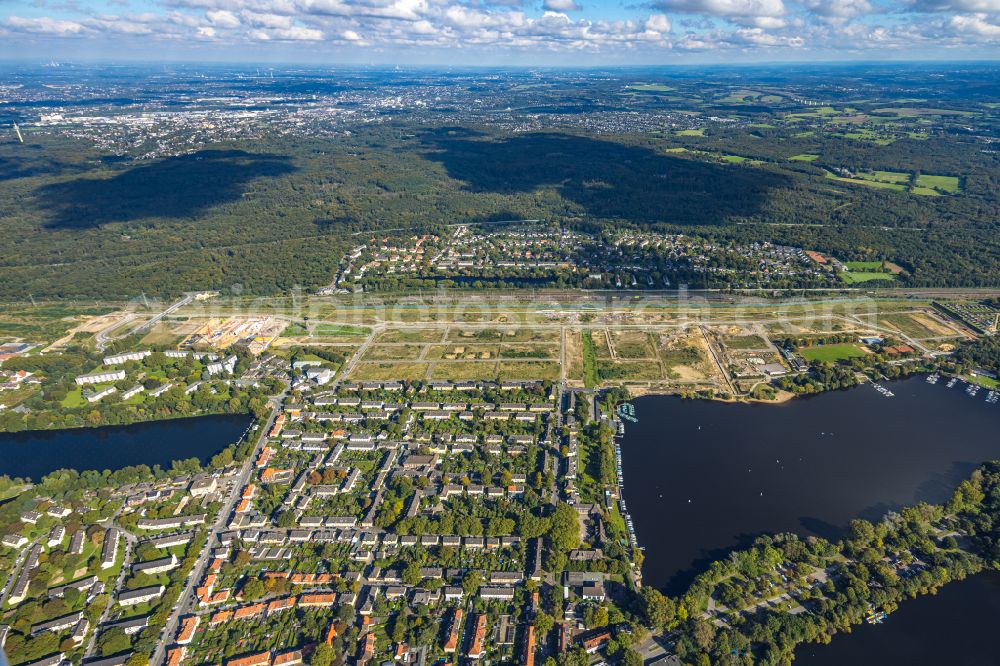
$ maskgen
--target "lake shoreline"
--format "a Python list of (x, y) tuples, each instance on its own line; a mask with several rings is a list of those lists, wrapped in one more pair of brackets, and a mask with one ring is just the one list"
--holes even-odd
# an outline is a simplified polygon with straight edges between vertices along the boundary
[[(995, 427), (996, 406), (968, 399), (964, 391), (927, 384), (923, 376), (912, 376), (892, 383), (896, 397), (888, 398), (863, 385), (805, 396), (813, 399), (783, 402), (779, 411), (759, 408), (774, 403), (684, 399), (675, 395), (648, 394), (634, 400), (639, 424), (626, 423), (621, 443), (624, 475), (623, 496), (636, 525), (639, 544), (647, 548), (643, 581), (660, 588), (682, 570), (688, 580), (711, 563), (759, 535), (789, 532), (836, 540), (853, 517), (878, 521), (889, 511), (921, 502), (942, 502), (979, 463), (1000, 457), (1000, 450), (985, 434)], [(942, 424), (934, 425), (931, 418), (942, 411), (959, 424), (958, 436)], [(880, 470), (899, 467), (898, 454), (907, 456), (910, 469), (887, 479)], [(668, 573), (657, 574), (657, 553), (672, 552)], [(648, 530), (652, 524), (665, 531), (675, 519), (681, 531), (669, 538)], [(696, 479), (713, 479), (713, 488), (700, 487)], [(705, 542), (682, 536), (700, 534), (713, 535)], [(945, 449), (938, 444), (955, 439), (963, 443)], [(840, 478), (854, 478), (854, 485), (841, 484)], [(865, 437), (881, 445), (866, 446)], [(967, 410), (977, 418), (963, 418)], [(910, 409), (922, 415), (915, 420)], [(684, 587), (669, 585), (674, 592)], [(720, 520), (731, 528), (720, 528)]]
[(177, 414), (155, 419), (139, 420), (113, 424), (105, 423), (94, 425), (87, 424), (73, 425), (60, 425), (56, 427), (19, 430), (6, 430), (0, 429), (0, 435), (28, 433), (40, 433), (66, 431), (79, 431), (98, 430), (104, 428), (126, 427), (172, 421), (220, 416), (238, 416), (245, 415), (254, 419), (254, 414), (249, 412), (207, 411), (190, 414)]
[(80, 428), (50, 429), (0, 433), (0, 475), (38, 480), (60, 468), (81, 472), (91, 470), (115, 470), (130, 466), (142, 465), (167, 467), (174, 461), (195, 457), (204, 462), (231, 444), (241, 440), (257, 420), (251, 414), (214, 414), (165, 419), (121, 425)]

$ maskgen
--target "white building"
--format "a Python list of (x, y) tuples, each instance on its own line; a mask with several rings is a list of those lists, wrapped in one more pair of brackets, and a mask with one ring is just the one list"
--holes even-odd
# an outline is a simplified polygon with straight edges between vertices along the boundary
[(231, 374), (234, 372), (237, 359), (235, 355), (233, 355), (222, 361), (208, 364), (205, 369), (206, 373), (211, 376), (223, 373), (223, 372)]
[(155, 560), (138, 563), (133, 566), (133, 572), (137, 574), (141, 573), (153, 575), (169, 571), (175, 568), (179, 565), (179, 561), (175, 555), (172, 554), (168, 557)]
[(147, 602), (160, 597), (163, 593), (165, 589), (163, 585), (146, 587), (120, 593), (118, 597), (118, 604), (122, 606), (131, 606)]
[(122, 401), (126, 401), (145, 390), (142, 385), (137, 385), (122, 393), (121, 398)]
[(88, 402), (95, 403), (112, 394), (116, 393), (118, 391), (113, 385), (100, 390), (92, 392), (88, 392), (84, 394)]
[(173, 387), (173, 383), (166, 383), (149, 391), (149, 395), (154, 398), (158, 397)]
[(151, 355), (152, 352), (148, 351), (133, 351), (104, 357), (103, 361), (104, 365), (119, 365), (128, 361), (139, 361), (144, 359)]
[(101, 371), (79, 376), (75, 378), (76, 384), (81, 386), (93, 384), (108, 383), (124, 380), (126, 376), (125, 370), (116, 370), (114, 371)]
[(328, 384), (335, 376), (335, 372), (329, 368), (317, 367), (309, 367), (305, 373), (306, 377), (320, 385)]

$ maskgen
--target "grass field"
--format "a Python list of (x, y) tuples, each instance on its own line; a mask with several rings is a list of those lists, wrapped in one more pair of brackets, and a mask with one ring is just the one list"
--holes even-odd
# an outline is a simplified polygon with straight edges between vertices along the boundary
[(852, 343), (845, 343), (808, 347), (798, 351), (806, 360), (813, 361), (835, 362), (836, 361), (865, 356), (865, 352), (861, 350), (858, 346)]
[(519, 327), (517, 328), (503, 331), (503, 341), (508, 343), (517, 342), (546, 342), (555, 343), (560, 341), (560, 332), (557, 330), (538, 329), (529, 327)]
[(916, 179), (916, 186), (945, 192), (950, 194), (960, 192), (960, 181), (958, 177), (921, 174)]
[(410, 363), (369, 362), (357, 364), (351, 374), (351, 380), (367, 380), (371, 381), (386, 380), (411, 380), (424, 379), (428, 368), (428, 364), (416, 362)]
[(674, 133), (678, 136), (699, 137), (704, 136), (705, 130), (704, 128), (698, 128), (696, 129), (691, 129), (679, 130)]
[(628, 86), (629, 90), (640, 92), (671, 92), (675, 90), (675, 88), (666, 85), (658, 84), (636, 84)]
[(656, 381), (662, 379), (659, 363), (646, 361), (624, 361), (620, 362), (610, 361), (599, 361), (598, 366), (598, 375), (601, 381)]
[(788, 159), (792, 161), (811, 162), (815, 161), (819, 158), (819, 154), (807, 153), (803, 153), (805, 154), (800, 154), (789, 157)]
[(602, 329), (589, 331), (584, 333), (590, 337), (596, 358), (601, 359), (611, 359), (611, 351), (607, 341), (606, 332)]
[(494, 359), (487, 361), (459, 361), (438, 363), (432, 370), (432, 378), (438, 380), (462, 381), (467, 380), (492, 380), (497, 378), (497, 363)]
[(516, 361), (501, 361), (496, 371), (501, 380), (544, 380), (557, 381), (560, 376), (560, 368), (558, 362)]
[(876, 271), (883, 267), (883, 263), (879, 261), (855, 261), (851, 262), (843, 262), (851, 271)]
[(852, 178), (838, 176), (830, 172), (826, 172), (826, 177), (837, 181), (885, 189), (890, 189), (903, 192), (907, 191), (907, 187), (898, 183), (888, 182), (882, 182), (874, 179)]
[(853, 284), (880, 280), (891, 281), (896, 280), (896, 276), (890, 273), (880, 272), (853, 271), (841, 272), (840, 276), (843, 281), (849, 284)]
[(867, 179), (871, 179), (883, 182), (906, 184), (911, 180), (911, 175), (907, 173), (876, 170), (870, 174), (861, 174), (860, 177)]
[(768, 349), (768, 345), (760, 336), (754, 335), (747, 335), (745, 336), (737, 336), (727, 337), (722, 341), (726, 347), (733, 350), (745, 350)]
[(303, 337), (308, 335), (308, 331), (303, 324), (297, 322), (288, 325), (281, 333), (279, 337)]
[(550, 345), (528, 344), (505, 344), (501, 346), (499, 354), (501, 358), (508, 359), (538, 359), (542, 360), (556, 358), (559, 350), (557, 346)]
[(499, 345), (493, 344), (445, 343), (445, 344), (428, 345), (425, 357), (430, 360), (496, 359), (499, 353)]
[(372, 329), (366, 327), (334, 324), (318, 324), (315, 328), (314, 335), (321, 337), (352, 336), (363, 337), (369, 335)]
[(883, 146), (891, 144), (896, 139), (882, 135), (871, 130), (865, 129), (843, 133), (838, 136), (859, 141), (871, 142)]
[(618, 357), (628, 359), (637, 359), (650, 358), (654, 357), (653, 351), (649, 344), (648, 336), (645, 332), (637, 331), (615, 331), (612, 335), (612, 341)]
[(376, 342), (436, 342), (441, 339), (442, 333), (440, 329), (430, 328), (423, 329), (403, 328), (396, 328), (384, 332), (377, 338)]
[(369, 347), (362, 361), (369, 361), (385, 360), (390, 361), (399, 361), (416, 360), (422, 350), (422, 346), (410, 344), (406, 344), (378, 345), (376, 344)]
[(724, 162), (732, 164), (744, 164), (742, 163), (761, 164), (760, 160), (745, 157), (737, 155), (728, 154), (724, 154), (720, 156)]
[(584, 383), (585, 387), (590, 388), (596, 387), (599, 382), (596, 352), (593, 340), (593, 336), (592, 331), (581, 331), (581, 337), (583, 361), (583, 369)]
[(88, 404), (82, 395), (83, 387), (78, 387), (67, 393), (66, 397), (60, 403), (63, 407), (71, 409), (79, 408)]
[(960, 192), (960, 179), (956, 177), (921, 174), (914, 179), (910, 173), (875, 170), (868, 172), (856, 172), (853, 178), (839, 176), (831, 172), (826, 172), (826, 177), (843, 182), (865, 185), (872, 187), (902, 191), (924, 196), (939, 196), (943, 194), (955, 194)]
[(887, 324), (899, 330), (906, 335), (916, 339), (936, 338), (953, 336), (957, 337), (958, 333), (937, 321), (927, 314), (923, 313), (888, 313), (879, 317), (879, 324)]
[(990, 378), (978, 375), (975, 376), (967, 375), (962, 377), (967, 381), (991, 390), (995, 390), (1000, 388), (1000, 381)]

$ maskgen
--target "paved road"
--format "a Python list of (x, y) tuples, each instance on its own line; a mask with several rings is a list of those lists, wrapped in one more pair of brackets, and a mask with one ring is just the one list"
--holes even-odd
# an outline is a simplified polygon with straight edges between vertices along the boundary
[(358, 362), (364, 355), (377, 336), (384, 330), (384, 326), (380, 325), (372, 328), (371, 332), (364, 342), (346, 363), (342, 367), (338, 378), (329, 386), (329, 390), (335, 390), (339, 385), (350, 373)]
[(136, 329), (135, 332), (138, 332), (150, 329), (164, 317), (172, 313), (194, 300), (194, 294), (189, 294), (176, 302), (160, 313)]
[(95, 335), (95, 342), (98, 350), (103, 352), (110, 342), (110, 336), (111, 332), (127, 324), (137, 318), (136, 313), (129, 313), (122, 319), (118, 320), (102, 330)]
[[(109, 592), (110, 600), (91, 633), (84, 655), (85, 660), (92, 656), (96, 648), (97, 640), (101, 632), (101, 627), (107, 622), (114, 607), (119, 593), (131, 568), (131, 562), (137, 540), (134, 535), (118, 527), (125, 542), (122, 567), (113, 587)], [(120, 511), (116, 513), (116, 518)]]
[(225, 530), (228, 519), (241, 495), (242, 488), (248, 483), (254, 470), (254, 463), (265, 443), (275, 420), (281, 409), (282, 402), (288, 393), (288, 389), (280, 395), (272, 399), (272, 412), (262, 427), (253, 451), (246, 459), (226, 500), (219, 512), (198, 558), (173, 609), (161, 634), (160, 639), (150, 661), (153, 666), (165, 663), (167, 647), (172, 643), (178, 628), (179, 620), (193, 600), (195, 589), (202, 580), (212, 552), (220, 533)]
[[(130, 313), (123, 319), (102, 330), (95, 335), (95, 340), (98, 350), (102, 351), (112, 342), (116, 339), (111, 337), (111, 333), (137, 318), (138, 314), (134, 313)], [(190, 294), (177, 301), (145, 323), (130, 333), (138, 332), (150, 329), (164, 317), (174, 312), (180, 308), (190, 303), (194, 298), (194, 294)]]

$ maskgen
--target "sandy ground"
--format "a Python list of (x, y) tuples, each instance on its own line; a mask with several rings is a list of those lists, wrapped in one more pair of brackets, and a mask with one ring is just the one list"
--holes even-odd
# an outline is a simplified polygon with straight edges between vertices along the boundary
[(115, 323), (123, 320), (128, 313), (121, 311), (99, 316), (88, 316), (82, 315), (71, 318), (80, 321), (78, 325), (69, 329), (63, 337), (51, 343), (44, 351), (52, 351), (60, 349), (71, 340), (76, 333), (97, 333)]

